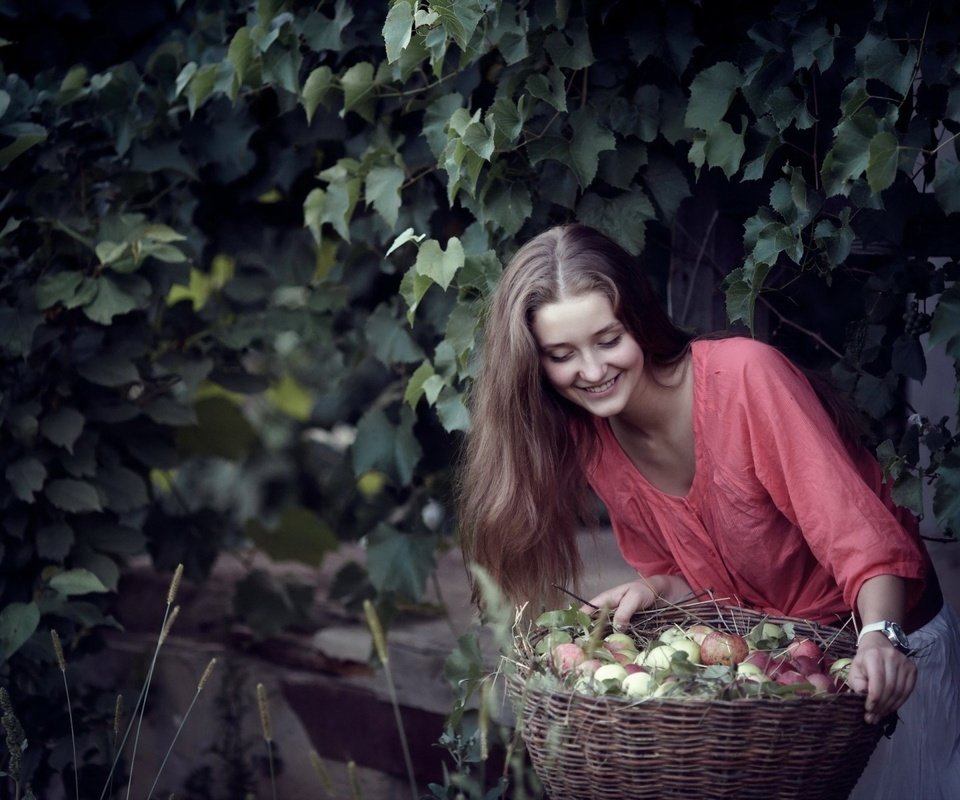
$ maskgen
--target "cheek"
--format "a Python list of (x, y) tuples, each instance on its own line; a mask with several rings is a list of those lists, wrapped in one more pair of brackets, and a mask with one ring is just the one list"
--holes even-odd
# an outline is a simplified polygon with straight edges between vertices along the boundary
[(564, 388), (569, 382), (569, 367), (564, 364), (560, 364), (544, 360), (541, 363), (544, 374), (548, 382), (557, 388)]

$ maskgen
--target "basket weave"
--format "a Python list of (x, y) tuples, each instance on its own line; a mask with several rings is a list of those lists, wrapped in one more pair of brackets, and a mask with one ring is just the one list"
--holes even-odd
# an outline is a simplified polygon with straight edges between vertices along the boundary
[[(507, 681), (531, 761), (551, 800), (638, 800), (642, 798), (702, 800), (709, 798), (804, 798), (847, 798), (881, 735), (880, 727), (864, 722), (864, 697), (848, 692), (830, 696), (789, 698), (765, 697), (725, 700), (661, 698), (639, 702), (616, 696), (588, 696), (568, 691), (546, 691), (527, 684), (531, 665), (522, 663)], [(680, 606), (643, 613), (633, 617), (633, 631), (651, 638), (670, 623), (686, 625), (697, 620), (723, 630), (745, 633), (758, 622), (793, 623), (796, 634), (816, 639), (833, 658), (853, 655), (857, 644), (852, 632), (792, 618), (763, 615), (745, 609), (697, 604), (695, 612)]]

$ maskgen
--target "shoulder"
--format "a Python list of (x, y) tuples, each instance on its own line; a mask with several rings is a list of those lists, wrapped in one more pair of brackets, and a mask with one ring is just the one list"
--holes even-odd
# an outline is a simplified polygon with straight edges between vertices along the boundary
[(776, 348), (763, 342), (745, 337), (736, 336), (724, 338), (695, 340), (692, 345), (695, 360), (702, 369), (714, 373), (753, 374), (763, 373), (767, 370), (797, 372), (796, 367)]

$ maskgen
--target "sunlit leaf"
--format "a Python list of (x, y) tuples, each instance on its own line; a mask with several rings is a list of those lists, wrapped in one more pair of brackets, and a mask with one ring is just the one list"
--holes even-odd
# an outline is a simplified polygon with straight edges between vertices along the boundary
[(403, 50), (410, 42), (413, 30), (414, 12), (413, 3), (408, 0), (398, 0), (390, 6), (382, 31), (388, 63), (393, 63), (399, 59)]
[(301, 101), (305, 109), (308, 125), (311, 123), (317, 108), (321, 103), (325, 103), (327, 95), (333, 84), (333, 73), (329, 66), (323, 65), (312, 70), (303, 85)]
[(428, 277), (444, 290), (448, 287), (458, 271), (464, 265), (464, 251), (459, 239), (452, 236), (448, 241), (444, 251), (436, 240), (430, 239), (422, 243), (420, 247), (414, 269), (417, 275)]

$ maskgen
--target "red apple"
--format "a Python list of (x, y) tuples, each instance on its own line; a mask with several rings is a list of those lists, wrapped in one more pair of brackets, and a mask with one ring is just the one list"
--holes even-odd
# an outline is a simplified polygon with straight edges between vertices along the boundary
[(807, 682), (807, 677), (795, 670), (791, 669), (786, 669), (775, 676), (774, 680), (778, 683), (784, 685), (791, 685)]
[(748, 653), (743, 663), (747, 663), (755, 666), (765, 673), (767, 673), (773, 659), (767, 651), (759, 650), (753, 650)]
[(746, 658), (749, 652), (748, 644), (744, 638), (736, 634), (720, 631), (714, 631), (705, 636), (701, 644), (701, 662), (706, 665), (712, 665), (716, 664), (729, 665), (738, 664)]
[(705, 624), (698, 623), (688, 627), (685, 632), (687, 637), (693, 640), (698, 644), (702, 644), (704, 638), (716, 630)]
[(820, 662), (823, 656), (823, 652), (819, 645), (811, 639), (807, 638), (795, 639), (787, 645), (786, 651), (791, 657), (806, 656)]
[(552, 651), (552, 658), (553, 664), (557, 671), (562, 675), (566, 675), (572, 672), (586, 660), (586, 656), (582, 649), (574, 643), (563, 643), (555, 646)]
[(806, 676), (807, 681), (814, 687), (814, 693), (819, 694), (835, 693), (840, 689), (834, 678), (828, 675), (819, 672), (810, 674)]
[(818, 660), (805, 655), (797, 655), (792, 659), (795, 666), (798, 671), (807, 676), (814, 674), (823, 672), (821, 663)]
[(627, 663), (623, 665), (625, 670), (628, 675), (633, 674), (637, 672), (641, 672), (645, 671), (641, 666), (635, 663)]

